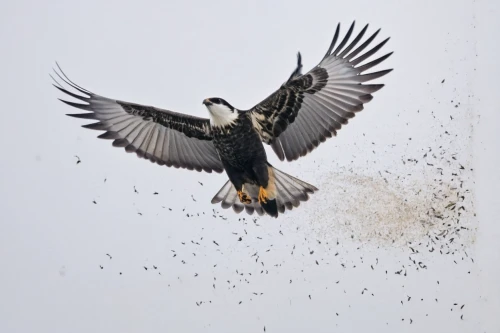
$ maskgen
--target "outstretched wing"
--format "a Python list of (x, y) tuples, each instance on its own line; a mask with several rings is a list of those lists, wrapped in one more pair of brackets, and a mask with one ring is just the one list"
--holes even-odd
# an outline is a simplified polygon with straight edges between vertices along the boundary
[(274, 93), (250, 110), (254, 126), (260, 134), (263, 142), (270, 144), (275, 152), (282, 161), (285, 157), (289, 161), (295, 160), (311, 151), (328, 138), (336, 135), (337, 131), (359, 112), (363, 109), (363, 104), (368, 102), (373, 98), (371, 94), (382, 88), (383, 84), (364, 84), (362, 83), (381, 77), (393, 69), (360, 75), (365, 71), (377, 65), (389, 57), (392, 52), (385, 55), (364, 65), (357, 66), (362, 62), (374, 54), (387, 42), (389, 37), (368, 51), (362, 53), (378, 34), (380, 29), (368, 38), (365, 42), (358, 46), (368, 26), (367, 24), (350, 44), (344, 48), (348, 42), (354, 28), (354, 22), (338, 47), (333, 50), (339, 36), (340, 24), (338, 25), (332, 42), (325, 56), (320, 63), (305, 75), (301, 74), (302, 63), (300, 53), (298, 55), (298, 63), (297, 67), (288, 80)]
[(72, 92), (61, 85), (54, 79), (56, 88), (68, 95), (82, 101), (87, 104), (76, 103), (60, 99), (61, 101), (71, 106), (82, 109), (91, 113), (69, 114), (67, 115), (78, 118), (98, 120), (99, 122), (82, 126), (91, 129), (105, 131), (99, 138), (114, 140), (112, 144), (116, 147), (124, 147), (127, 152), (135, 152), (138, 157), (145, 158), (160, 165), (164, 165), (193, 170), (211, 172), (223, 172), (223, 166), (218, 154), (212, 142), (209, 119), (195, 117), (157, 108), (110, 99), (93, 93), (73, 83), (58, 66), (61, 73), (55, 72), (59, 78), (78, 93)]

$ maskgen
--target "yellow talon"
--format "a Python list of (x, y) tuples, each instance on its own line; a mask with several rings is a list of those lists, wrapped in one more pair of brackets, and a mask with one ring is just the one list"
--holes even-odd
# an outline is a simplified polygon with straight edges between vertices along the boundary
[(259, 203), (267, 203), (268, 196), (267, 192), (265, 188), (261, 186), (259, 190), (259, 195), (258, 197)]
[(245, 204), (249, 204), (251, 203), (251, 199), (250, 198), (247, 194), (242, 191), (237, 191), (238, 196), (241, 203)]

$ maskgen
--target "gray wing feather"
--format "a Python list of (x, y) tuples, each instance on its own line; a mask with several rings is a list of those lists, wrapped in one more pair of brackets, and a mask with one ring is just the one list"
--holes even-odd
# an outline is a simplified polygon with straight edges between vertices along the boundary
[(287, 82), (282, 85), (277, 91), (250, 110), (254, 126), (260, 134), (263, 142), (270, 144), (280, 160), (295, 160), (309, 153), (328, 138), (336, 135), (338, 130), (348, 123), (348, 119), (353, 118), (357, 112), (363, 110), (363, 105), (373, 98), (371, 94), (382, 88), (383, 84), (362, 84), (386, 75), (392, 70), (384, 70), (367, 74), (361, 74), (386, 60), (393, 52), (386, 54), (364, 65), (357, 66), (376, 53), (390, 38), (386, 39), (374, 47), (365, 52), (364, 51), (379, 33), (380, 29), (375, 32), (364, 42), (358, 46), (368, 27), (368, 24), (357, 34), (353, 41), (349, 43), (354, 27), (354, 22), (339, 45), (335, 48), (339, 35), (340, 23), (337, 27), (331, 44), (325, 56), (320, 63), (305, 75), (300, 75), (301, 58), (299, 53), (297, 68)]
[[(211, 172), (223, 172), (223, 167), (213, 143), (208, 119), (191, 116), (157, 108), (110, 99), (93, 93), (73, 83), (62, 71), (59, 66), (60, 73), (56, 71), (56, 75), (70, 88), (63, 87), (56, 79), (54, 86), (62, 92), (85, 103), (84, 104), (61, 100), (70, 106), (84, 110), (91, 113), (67, 114), (73, 117), (84, 119), (98, 120), (100, 122), (84, 125), (83, 127), (96, 130), (105, 131), (99, 138), (113, 140), (113, 147), (123, 147), (128, 152), (135, 152), (138, 157), (147, 159), (158, 164), (193, 170)], [(68, 90), (73, 88), (77, 93)]]

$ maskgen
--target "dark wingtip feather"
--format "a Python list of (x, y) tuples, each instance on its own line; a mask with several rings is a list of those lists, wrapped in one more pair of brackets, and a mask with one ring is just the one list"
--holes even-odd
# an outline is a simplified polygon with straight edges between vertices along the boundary
[(355, 20), (351, 25), (347, 33), (337, 48), (332, 53), (332, 55), (336, 56), (342, 49), (348, 41), (351, 35), (355, 25)]
[(90, 99), (91, 98), (75, 94), (63, 88), (58, 86), (55, 84), (53, 84), (53, 86), (62, 92), (70, 96), (85, 102), (89, 101)]
[[(69, 78), (65, 73), (60, 66), (56, 60), (56, 65), (61, 73), (64, 77), (64, 78), (60, 76), (58, 72), (54, 70), (55, 73), (64, 81), (75, 89), (80, 91), (80, 92), (88, 94), (93, 95), (93, 93), (82, 87), (78, 85), (71, 80)], [(65, 77), (66, 79), (66, 80), (64, 79)]]
[(361, 73), (377, 65), (385, 60), (391, 56), (393, 52), (391, 52), (370, 62), (364, 65), (357, 67), (356, 69)]
[(93, 111), (90, 106), (89, 104), (83, 104), (71, 102), (58, 98), (60, 101), (64, 103), (73, 107), (81, 109), (87, 111)]
[(56, 84), (52, 84), (59, 88), (63, 88), (61, 84), (49, 73), (49, 75), (54, 82)]
[(387, 74), (393, 70), (394, 69), (386, 69), (388, 70), (384, 70), (372, 73), (367, 74), (359, 75), (355, 77), (360, 82), (365, 82), (379, 78)]
[(86, 119), (91, 119), (96, 120), (98, 119), (95, 114), (96, 113), (82, 113), (78, 114), (65, 114), (68, 116), (77, 118)]
[(335, 46), (337, 40), (339, 35), (340, 27), (340, 23), (338, 23), (335, 33), (329, 48), (326, 53), (322, 61), (328, 57), (331, 53), (331, 52)]
[(369, 25), (367, 23), (364, 27), (358, 34), (354, 39), (342, 52), (338, 57), (342, 58), (346, 57), (344, 56), (349, 53), (353, 47), (355, 47), (364, 35)]
[(353, 66), (355, 66), (360, 63), (374, 54), (381, 48), (385, 45), (390, 38), (387, 38), (381, 42), (370, 50), (365, 53), (357, 58), (350, 61)]
[(98, 136), (98, 138), (103, 139), (111, 139), (113, 140), (118, 139), (120, 138), (119, 134), (115, 132), (109, 131), (110, 132), (106, 132)]
[(100, 122), (96, 122), (98, 123), (94, 123), (83, 125), (82, 126), (83, 128), (95, 130), (107, 130), (108, 126)]
[(379, 29), (373, 33), (365, 42), (353, 51), (347, 55), (346, 55), (345, 59), (347, 60), (351, 60), (353, 58), (368, 46), (378, 34), (379, 33), (381, 29)]

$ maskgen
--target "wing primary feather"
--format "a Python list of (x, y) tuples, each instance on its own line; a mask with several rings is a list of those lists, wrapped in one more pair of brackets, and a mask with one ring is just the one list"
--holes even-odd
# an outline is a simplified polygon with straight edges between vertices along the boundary
[(364, 28), (360, 31), (356, 37), (349, 45), (338, 57), (343, 58), (351, 49), (357, 45), (357, 44), (361, 39), (364, 35), (369, 25), (367, 23)]
[(352, 65), (355, 66), (362, 62), (363, 61), (368, 58), (375, 53), (384, 45), (385, 45), (390, 38), (388, 38), (386, 39), (377, 45), (369, 51), (355, 59), (351, 61)]
[[(345, 90), (358, 93), (355, 95), (359, 95), (359, 93), (363, 93), (364, 94), (369, 93), (373, 93), (381, 89), (384, 85), (385, 84), (369, 84), (363, 85), (358, 83), (354, 84), (352, 83), (348, 83), (344, 84), (340, 83), (339, 84), (335, 84), (334, 88), (340, 92), (341, 91), (345, 91)], [(324, 89), (327, 90), (329, 89)]]
[(383, 61), (389, 57), (394, 53), (392, 52), (389, 53), (381, 57), (366, 64), (356, 68), (359, 72), (360, 73), (361, 73), (375, 66)]
[(54, 87), (66, 94), (70, 96), (85, 102), (89, 101), (90, 99), (89, 97), (81, 96), (73, 93), (65, 89), (54, 84), (53, 85)]
[(394, 69), (387, 69), (389, 70), (385, 70), (372, 73), (368, 74), (360, 75), (355, 77), (358, 82), (364, 82), (376, 79), (385, 75), (392, 71)]
[[(57, 62), (56, 63), (56, 64), (59, 70), (67, 80), (66, 82), (71, 86), (76, 89), (82, 91), (80, 92), (84, 93), (91, 95), (95, 95), (93, 93), (82, 87), (73, 82), (65, 73)], [(56, 72), (61, 79), (63, 78)], [(67, 82), (68, 81), (70, 82)]]
[(61, 84), (49, 73), (49, 75), (55, 83), (55, 84), (61, 88), (63, 88)]
[(62, 102), (66, 104), (74, 107), (77, 108), (87, 111), (93, 111), (90, 105), (88, 104), (83, 104), (71, 102), (65, 100), (59, 99)]
[(353, 58), (369, 45), (378, 34), (380, 31), (380, 29), (379, 29), (374, 33), (361, 45), (345, 57), (345, 59), (349, 61)]
[(324, 57), (322, 61), (328, 57), (335, 46), (337, 40), (339, 35), (340, 27), (340, 23), (338, 23), (335, 33), (329, 48)]
[(85, 89), (81, 88), (78, 87), (71, 83), (66, 79), (62, 76), (54, 69), (55, 74), (64, 82), (69, 86), (76, 90), (80, 91), (81, 93), (86, 94), (90, 96), (94, 94), (91, 93), (86, 91)]
[(65, 114), (68, 116), (78, 118), (85, 119), (89, 119), (98, 120), (95, 113), (83, 113), (79, 114)]
[(347, 33), (337, 48), (333, 51), (332, 55), (337, 56), (338, 52), (340, 52), (345, 45), (348, 41), (351, 35), (355, 25), (355, 21), (353, 21)]
[(98, 123), (94, 123), (83, 125), (81, 126), (84, 128), (95, 130), (101, 130), (99, 131), (106, 130), (109, 128), (109, 125), (106, 124), (101, 122), (96, 122)]

